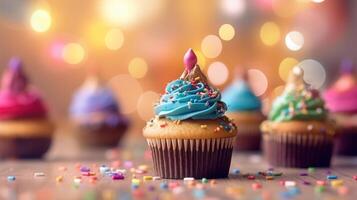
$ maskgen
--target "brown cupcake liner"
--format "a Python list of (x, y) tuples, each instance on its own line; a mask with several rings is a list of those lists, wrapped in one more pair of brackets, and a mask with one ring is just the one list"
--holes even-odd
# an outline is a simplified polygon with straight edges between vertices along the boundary
[(13, 159), (17, 158), (24, 159), (33, 159), (42, 158), (44, 155), (49, 149), (52, 141), (52, 137), (47, 137), (19, 138), (1, 137), (0, 140), (0, 158), (3, 159)]
[(333, 138), (331, 135), (321, 134), (312, 134), (302, 133), (300, 134), (296, 133), (292, 134), (286, 133), (281, 133), (275, 134), (263, 133), (263, 147), (264, 155), (270, 165), (281, 167), (308, 168), (306, 167), (329, 167), (331, 160), (333, 148)]
[(185, 177), (204, 178), (227, 178), (231, 161), (233, 147), (234, 137), (230, 138), (202, 139), (147, 139), (148, 144), (152, 152), (154, 166), (154, 170), (159, 177), (170, 179), (181, 179)]
[(234, 144), (234, 150), (241, 151), (257, 151), (261, 149), (261, 133), (259, 127), (259, 125), (253, 126), (255, 125), (240, 125), (239, 128), (238, 133), (236, 137), (236, 141)]
[(78, 142), (82, 147), (114, 147), (118, 145), (125, 133), (128, 128), (128, 125), (124, 124), (114, 127), (107, 126), (103, 126), (98, 129), (93, 129), (82, 126), (78, 126), (75, 134)]
[(336, 137), (334, 143), (335, 143), (335, 147), (334, 151), (336, 154), (348, 156), (356, 156), (357, 154), (357, 127), (342, 127), (338, 129)]

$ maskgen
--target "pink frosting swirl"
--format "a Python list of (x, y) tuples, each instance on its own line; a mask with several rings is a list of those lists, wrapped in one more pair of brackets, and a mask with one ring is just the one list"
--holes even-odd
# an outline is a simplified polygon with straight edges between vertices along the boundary
[(2, 79), (2, 86), (0, 92), (0, 120), (15, 119), (23, 118), (40, 117), (46, 117), (47, 113), (46, 109), (40, 96), (36, 91), (28, 87), (28, 81), (25, 75), (23, 70), (21, 61), (17, 58), (11, 58), (10, 62), (8, 67), (4, 73)]
[(350, 73), (343, 73), (339, 79), (334, 83), (332, 87), (325, 92), (324, 95), (326, 102), (326, 106), (333, 112), (352, 113), (356, 113), (357, 111), (357, 79), (352, 72), (348, 72)]

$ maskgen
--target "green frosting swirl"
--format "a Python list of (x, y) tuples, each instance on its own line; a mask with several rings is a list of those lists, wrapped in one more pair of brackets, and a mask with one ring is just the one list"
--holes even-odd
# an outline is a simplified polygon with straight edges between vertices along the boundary
[(282, 95), (277, 98), (273, 103), (271, 111), (268, 118), (272, 121), (278, 122), (296, 120), (306, 121), (311, 120), (315, 120), (322, 121), (326, 119), (328, 111), (325, 108), (323, 99), (320, 96), (317, 90), (308, 89), (304, 87), (299, 90), (285, 90)]

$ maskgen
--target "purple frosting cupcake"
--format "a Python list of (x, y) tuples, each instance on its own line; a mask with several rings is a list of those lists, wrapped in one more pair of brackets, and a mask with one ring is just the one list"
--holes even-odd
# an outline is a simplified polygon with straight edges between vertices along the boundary
[(70, 116), (74, 124), (76, 131), (76, 136), (79, 136), (78, 141), (85, 146), (116, 146), (126, 131), (129, 125), (129, 122), (127, 118), (121, 114), (119, 105), (111, 89), (99, 83), (98, 79), (94, 76), (89, 77), (75, 94), (70, 109)]

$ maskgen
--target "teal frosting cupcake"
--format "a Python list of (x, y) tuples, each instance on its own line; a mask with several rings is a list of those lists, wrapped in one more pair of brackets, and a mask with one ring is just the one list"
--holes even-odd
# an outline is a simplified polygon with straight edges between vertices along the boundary
[(228, 112), (253, 111), (260, 111), (262, 106), (261, 100), (254, 94), (249, 85), (247, 81), (243, 79), (237, 79), (228, 87), (223, 91), (222, 95), (222, 99), (227, 105)]

